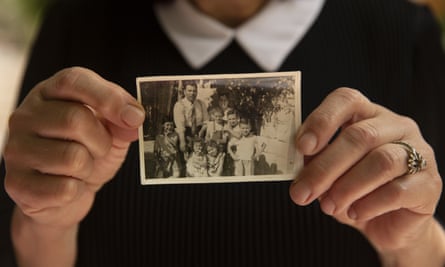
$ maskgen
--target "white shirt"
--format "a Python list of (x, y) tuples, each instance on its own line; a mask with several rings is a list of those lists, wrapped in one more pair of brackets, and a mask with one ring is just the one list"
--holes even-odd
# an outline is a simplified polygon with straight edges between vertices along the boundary
[(207, 64), (235, 39), (249, 56), (261, 67), (266, 71), (277, 71), (293, 48), (301, 41), (320, 13), (324, 4), (325, 0), (271, 0), (260, 12), (237, 28), (230, 28), (198, 10), (186, 0), (177, 0), (170, 4), (156, 4), (155, 11), (160, 23), (166, 33), (192, 68), (198, 69)]
[[(184, 97), (176, 102), (174, 106), (173, 114), (174, 122), (176, 126), (176, 131), (180, 133), (184, 132), (186, 127), (192, 127), (192, 121), (195, 120), (196, 124), (195, 126), (202, 126), (204, 122), (208, 120), (207, 108), (201, 100), (197, 99), (192, 104), (188, 99)], [(193, 110), (195, 118), (192, 117)]]
[(255, 153), (255, 149), (257, 149), (257, 136), (253, 135), (249, 135), (251, 136), (244, 137), (244, 136), (239, 139), (233, 138), (229, 141), (228, 147), (236, 146), (236, 153), (235, 153), (239, 160), (252, 160)]

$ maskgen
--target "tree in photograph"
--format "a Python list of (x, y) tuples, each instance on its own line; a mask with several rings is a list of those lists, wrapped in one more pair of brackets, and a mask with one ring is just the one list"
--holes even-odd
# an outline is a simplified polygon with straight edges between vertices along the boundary
[(263, 118), (267, 118), (278, 107), (273, 103), (272, 99), (283, 94), (288, 95), (292, 95), (294, 94), (293, 90), (295, 82), (294, 78), (291, 76), (284, 76), (280, 77), (248, 78), (222, 79), (213, 81), (213, 87), (216, 88), (216, 92), (212, 97), (210, 104), (210, 106), (218, 105), (220, 97), (223, 95), (228, 97), (230, 105), (238, 111), (241, 117), (248, 118), (252, 123), (253, 129), (258, 135)]

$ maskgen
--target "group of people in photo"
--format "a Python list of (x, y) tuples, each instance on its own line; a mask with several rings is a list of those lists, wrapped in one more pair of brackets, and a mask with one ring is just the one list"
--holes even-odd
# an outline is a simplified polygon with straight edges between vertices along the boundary
[(253, 132), (251, 119), (240, 116), (239, 112), (230, 104), (226, 95), (218, 96), (218, 102), (208, 107), (202, 100), (197, 98), (197, 84), (193, 82), (183, 82), (183, 97), (176, 102), (173, 108), (173, 120), (163, 122), (161, 131), (156, 137), (154, 147), (155, 165), (155, 178), (201, 177), (236, 176), (247, 176), (254, 175), (254, 161), (265, 150), (266, 144), (260, 143), (257, 135)]

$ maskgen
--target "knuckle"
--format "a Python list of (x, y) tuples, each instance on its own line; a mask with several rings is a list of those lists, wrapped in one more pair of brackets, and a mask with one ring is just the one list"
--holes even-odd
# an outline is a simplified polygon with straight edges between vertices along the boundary
[(83, 127), (90, 118), (89, 117), (85, 109), (84, 108), (77, 105), (72, 105), (74, 106), (67, 107), (63, 115), (64, 127), (68, 132), (77, 133), (81, 131)]
[(369, 123), (365, 122), (360, 122), (362, 123), (357, 123), (352, 125), (348, 127), (343, 131), (343, 135), (346, 140), (351, 143), (358, 146), (363, 147), (374, 147), (379, 139), (379, 133), (375, 126)]
[(4, 184), (5, 186), (5, 190), (11, 198), (16, 204), (20, 206), (20, 208), (25, 210), (42, 206), (42, 194), (36, 191), (35, 189), (31, 188), (27, 182), (27, 178), (15, 172), (11, 174), (11, 173), (7, 172), (5, 176), (5, 180)]
[(22, 117), (18, 111), (14, 111), (16, 112), (12, 112), (10, 116), (9, 115), (8, 124), (9, 129), (13, 129), (17, 128), (18, 125), (22, 118), (20, 117)]
[(432, 146), (428, 143), (426, 143), (425, 150), (426, 154), (424, 155), (431, 155), (433, 158), (435, 154), (435, 152)]
[(4, 183), (5, 190), (8, 194), (13, 200), (16, 200), (22, 190), (20, 185), (17, 181), (17, 179), (14, 179), (12, 175), (8, 172), (6, 172)]
[(315, 162), (311, 163), (311, 169), (310, 173), (307, 173), (307, 177), (306, 181), (308, 186), (313, 190), (311, 191), (318, 191), (323, 185), (323, 178), (321, 177), (326, 177), (332, 172), (329, 168), (329, 163), (323, 160), (317, 160), (317, 162)]
[(97, 97), (96, 101), (95, 106), (100, 108), (100, 111), (105, 114), (111, 114), (116, 113), (125, 102), (123, 95), (122, 90), (118, 90), (117, 91), (118, 87), (110, 82), (106, 82), (107, 85), (102, 88), (105, 89), (100, 92), (97, 93), (101, 95), (102, 96)]
[(389, 194), (386, 194), (385, 196), (387, 203), (395, 203), (397, 207), (398, 206), (403, 207), (402, 202), (403, 196), (406, 194), (407, 188), (397, 179), (389, 183), (390, 189)]
[(419, 126), (418, 125), (412, 118), (405, 116), (400, 116), (400, 121), (401, 125), (404, 125), (408, 131), (411, 131), (420, 132)]
[(55, 199), (55, 202), (61, 204), (66, 204), (72, 202), (76, 197), (78, 193), (78, 184), (79, 182), (74, 179), (64, 179), (64, 180), (60, 182), (58, 186), (54, 195)]
[[(435, 155), (436, 153), (434, 149), (429, 143), (425, 142), (424, 141), (424, 146), (421, 147), (420, 146), (418, 151), (426, 161), (427, 162), (426, 169), (430, 169), (430, 167), (436, 165), (437, 167), (436, 159)], [(430, 166), (431, 163), (436, 163), (434, 164)], [(436, 173), (438, 173), (437, 170)], [(439, 178), (440, 180), (440, 175)]]
[[(320, 177), (328, 175), (330, 172), (329, 168), (328, 167), (328, 163), (325, 162), (321, 160), (320, 160), (314, 165), (314, 169), (315, 171)], [(312, 180), (314, 179), (309, 179)]]
[(70, 68), (67, 68), (60, 71), (55, 75), (55, 86), (57, 90), (62, 90), (72, 88), (73, 86), (79, 78), (82, 72), (80, 67), (74, 67)]
[(433, 179), (433, 189), (435, 193), (435, 195), (439, 197), (441, 194), (443, 187), (443, 183), (442, 179), (438, 176), (436, 176), (436, 179)]
[(311, 125), (308, 127), (310, 128), (316, 132), (317, 132), (317, 129), (324, 129), (329, 125), (330, 125), (335, 118), (333, 113), (324, 110), (318, 109), (316, 110), (315, 110), (311, 116)]
[(22, 138), (17, 135), (12, 135), (10, 132), (9, 136), (6, 141), (3, 150), (3, 156), (7, 168), (10, 165), (19, 166), (24, 167), (24, 159), (28, 157), (28, 152), (26, 149), (26, 142), (24, 142)]
[(334, 92), (338, 98), (340, 98), (342, 103), (347, 104), (355, 104), (353, 103), (362, 104), (360, 103), (368, 102), (368, 100), (361, 92), (356, 89), (348, 88), (346, 87), (337, 88)]
[(336, 186), (334, 183), (334, 185), (329, 191), (329, 196), (336, 205), (337, 207), (337, 211), (342, 210), (338, 208), (340, 208), (344, 207), (346, 202), (347, 202), (350, 197), (350, 192), (347, 188), (340, 186)]
[[(26, 175), (21, 175), (16, 172), (12, 173), (13, 174), (7, 173), (5, 177), (5, 189), (8, 194), (26, 215), (32, 215), (39, 212), (48, 207), (60, 207), (74, 200), (77, 196), (79, 191), (78, 189), (80, 181), (73, 178), (61, 177), (57, 177), (53, 176), (48, 179), (44, 175), (34, 176), (30, 174)], [(36, 183), (35, 179), (43, 179), (40, 183)], [(49, 184), (48, 181), (52, 181)]]
[(89, 160), (89, 153), (80, 145), (74, 142), (67, 143), (63, 152), (62, 158), (64, 163), (64, 165), (66, 172), (73, 175), (77, 175), (83, 171), (86, 167)]
[(439, 197), (441, 194), (443, 187), (443, 182), (439, 174), (435, 174), (437, 175), (433, 175), (429, 180), (430, 180), (430, 190), (432, 194), (433, 195)]
[(376, 150), (371, 153), (371, 157), (375, 160), (372, 160), (375, 162), (376, 166), (381, 173), (392, 173), (394, 168), (394, 166), (404, 166), (403, 162), (404, 160), (402, 154), (400, 154), (396, 149), (388, 148), (384, 148), (386, 149), (381, 148)]
[(17, 158), (18, 153), (18, 149), (16, 145), (15, 146), (15, 142), (11, 141), (11, 137), (6, 143), (3, 150), (3, 157), (6, 163), (15, 161)]
[(17, 110), (11, 113), (8, 119), (8, 127), (10, 131), (11, 132), (12, 132), (23, 127), (23, 125), (26, 123), (23, 123), (29, 120), (29, 116), (26, 113), (21, 111), (21, 109), (17, 109)]

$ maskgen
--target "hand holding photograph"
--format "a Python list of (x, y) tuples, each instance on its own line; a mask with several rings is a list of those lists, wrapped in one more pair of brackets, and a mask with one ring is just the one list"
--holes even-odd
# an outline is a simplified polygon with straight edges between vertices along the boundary
[(141, 77), (136, 79), (137, 85), (138, 99), (146, 111), (146, 119), (139, 132), (141, 184), (172, 184), (242, 182), (291, 180), (302, 166), (303, 162), (302, 156), (294, 149), (293, 140), (294, 134), (301, 123), (300, 72), (276, 72), (269, 73), (180, 76)]

